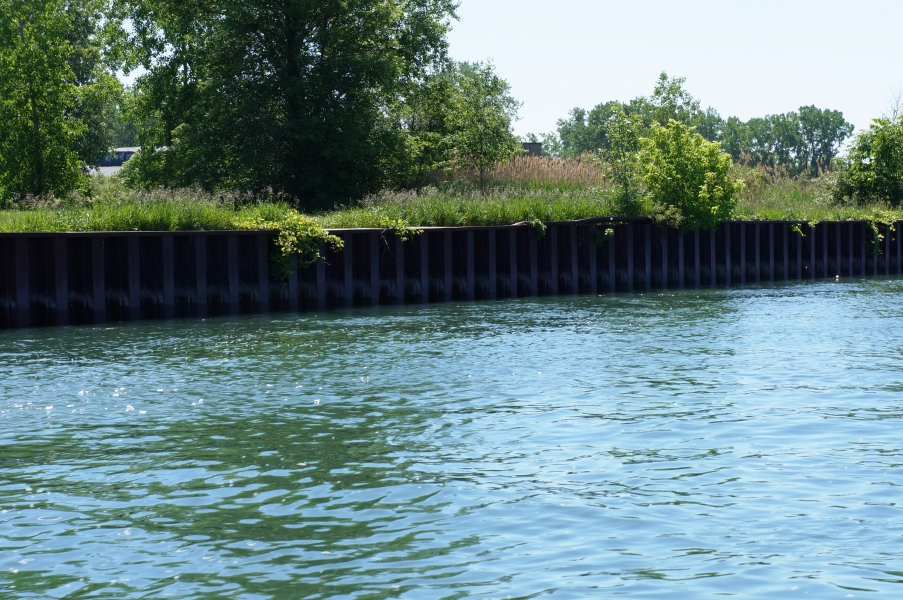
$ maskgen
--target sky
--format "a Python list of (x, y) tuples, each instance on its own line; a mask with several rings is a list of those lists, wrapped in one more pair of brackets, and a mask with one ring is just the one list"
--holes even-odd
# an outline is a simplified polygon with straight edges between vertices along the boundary
[(514, 127), (516, 134), (551, 132), (573, 107), (590, 108), (609, 99), (625, 101), (650, 93), (660, 72), (686, 78), (685, 88), (705, 106), (713, 106), (723, 117), (734, 116), (745, 119), (796, 110), (805, 104), (839, 111), (859, 129), (867, 128), (872, 119), (888, 113), (895, 96), (903, 94), (903, 1), (899, 0), (757, 0), (741, 2), (733, 0), (460, 0), (458, 17), (449, 36), (450, 54), (456, 60), (476, 61), (492, 59), (498, 74), (510, 83), (513, 96), (523, 103)]

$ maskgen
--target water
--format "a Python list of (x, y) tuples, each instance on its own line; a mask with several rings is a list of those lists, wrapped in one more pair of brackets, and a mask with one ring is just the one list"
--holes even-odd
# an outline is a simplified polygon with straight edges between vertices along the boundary
[(367, 309), (340, 312), (2, 332), (0, 342), (0, 598), (304, 598), (705, 597), (709, 596), (841, 598), (903, 594), (903, 510), (903, 279), (715, 290)]

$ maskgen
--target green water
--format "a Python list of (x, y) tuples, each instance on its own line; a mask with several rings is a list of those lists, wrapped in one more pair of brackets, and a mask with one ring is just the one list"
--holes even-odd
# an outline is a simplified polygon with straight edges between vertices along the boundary
[(351, 310), (338, 312), (1, 332), (0, 342), (0, 598), (520, 598), (697, 597), (841, 598), (903, 595), (903, 545), (903, 280), (896, 279), (638, 295), (593, 296)]

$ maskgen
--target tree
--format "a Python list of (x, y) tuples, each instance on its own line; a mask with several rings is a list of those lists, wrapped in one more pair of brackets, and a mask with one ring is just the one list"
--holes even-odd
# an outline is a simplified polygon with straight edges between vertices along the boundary
[(446, 35), (456, 5), (450, 0), (129, 0), (126, 13), (134, 27), (130, 45), (137, 49), (128, 66), (142, 65), (148, 72), (138, 80), (139, 118), (153, 125), (142, 135), (142, 150), (131, 173), (137, 183), (179, 186), (196, 185), (257, 191), (270, 188), (289, 194), (307, 209), (327, 208), (393, 183), (393, 174), (406, 171), (398, 165), (410, 158), (410, 146), (392, 111), (405, 93), (445, 63)]
[(869, 129), (860, 133), (839, 171), (833, 194), (835, 200), (852, 200), (860, 204), (875, 201), (885, 202), (895, 207), (903, 206), (903, 116), (892, 120), (885, 118), (874, 120)]
[(620, 113), (629, 119), (640, 135), (647, 135), (653, 123), (665, 126), (671, 119), (695, 127), (698, 133), (710, 141), (720, 140), (724, 121), (712, 107), (702, 111), (699, 101), (684, 89), (685, 78), (668, 76), (666, 72), (661, 72), (650, 97), (640, 96), (627, 103), (612, 101), (599, 104), (589, 111), (578, 107), (571, 110), (568, 118), (559, 120), (557, 126), (563, 157), (573, 157), (610, 149), (610, 125), (619, 122), (616, 116)]
[(109, 22), (110, 7), (105, 0), (0, 0), (0, 109), (0, 199), (20, 198), (27, 195), (65, 195), (84, 185), (86, 171), (110, 151), (112, 136), (110, 125), (110, 107), (114, 105), (121, 91), (121, 86), (111, 72), (113, 64), (105, 49), (104, 23)]
[(649, 137), (641, 139), (642, 148), (639, 159), (644, 182), (652, 200), (664, 214), (666, 219), (686, 230), (713, 229), (721, 221), (730, 217), (742, 184), (731, 177), (731, 157), (722, 151), (719, 143), (707, 141), (686, 124), (671, 120), (667, 126), (653, 124)]
[(600, 151), (603, 158), (609, 166), (609, 175), (617, 190), (616, 202), (619, 214), (633, 215), (638, 212), (637, 202), (641, 183), (638, 176), (639, 170), (638, 152), (641, 144), (640, 135), (640, 127), (622, 110), (617, 110), (608, 120), (606, 124), (607, 138), (607, 146)]
[(491, 63), (459, 63), (455, 77), (458, 92), (450, 120), (453, 132), (450, 138), (451, 155), (454, 166), (470, 168), (477, 172), (481, 191), (486, 191), (485, 171), (497, 162), (511, 157), (521, 152), (520, 143), (510, 130), (520, 104), (510, 94), (510, 85), (496, 74)]

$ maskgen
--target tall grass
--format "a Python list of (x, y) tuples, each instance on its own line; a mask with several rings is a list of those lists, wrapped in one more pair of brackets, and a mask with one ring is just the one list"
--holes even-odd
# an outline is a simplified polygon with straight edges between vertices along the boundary
[(388, 222), (400, 220), (412, 226), (472, 226), (510, 224), (532, 220), (559, 221), (615, 215), (615, 204), (606, 189), (588, 188), (556, 192), (547, 190), (508, 188), (492, 188), (483, 195), (477, 190), (442, 190), (427, 188), (419, 191), (385, 192), (367, 198), (357, 205), (336, 210), (316, 217), (322, 225), (329, 228), (379, 227)]
[[(322, 228), (386, 227), (404, 223), (410, 226), (506, 225), (526, 221), (560, 221), (609, 216), (628, 216), (619, 213), (613, 188), (605, 179), (603, 167), (590, 161), (564, 161), (533, 157), (522, 157), (494, 168), (489, 189), (483, 194), (462, 174), (438, 186), (406, 191), (385, 191), (328, 212), (312, 215)], [(255, 223), (289, 223), (294, 210), (285, 199), (271, 194), (253, 196), (235, 193), (210, 193), (196, 189), (129, 191), (115, 178), (94, 177), (87, 193), (64, 199), (26, 199), (14, 210), (0, 211), (0, 232), (222, 230), (255, 227)], [(830, 199), (830, 174), (817, 179), (776, 177), (760, 170), (738, 167), (736, 172), (747, 184), (731, 217), (743, 220), (875, 220), (887, 222), (903, 219), (903, 211), (878, 204), (864, 206), (834, 203)], [(649, 203), (640, 203), (638, 214), (650, 214), (653, 209)]]

